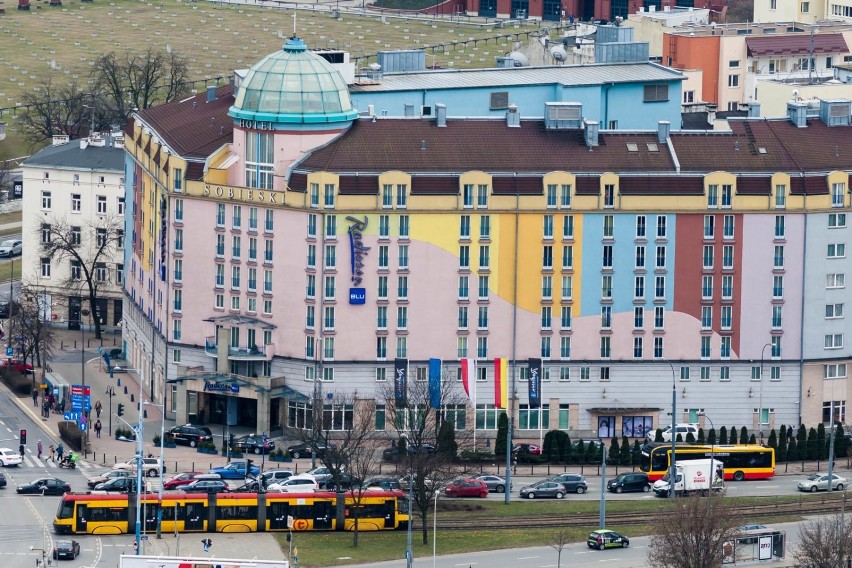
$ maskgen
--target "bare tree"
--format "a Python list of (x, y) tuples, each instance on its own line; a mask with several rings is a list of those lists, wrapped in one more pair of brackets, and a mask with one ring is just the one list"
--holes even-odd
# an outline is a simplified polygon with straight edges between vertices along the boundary
[(43, 289), (37, 283), (24, 287), (21, 291), (18, 302), (10, 302), (9, 336), (20, 338), (19, 346), (23, 360), (28, 360), (36, 367), (45, 367), (47, 362), (54, 354), (56, 339), (53, 329), (49, 324), (51, 311), (49, 306), (44, 305)]
[[(347, 393), (335, 393), (324, 403), (317, 401), (317, 406), (308, 417), (303, 427), (292, 431), (293, 436), (312, 445), (322, 465), (328, 469), (331, 475), (329, 486), (339, 492), (347, 488), (351, 492), (352, 504), (347, 518), (353, 520), (353, 546), (358, 546), (361, 504), (365, 495), (365, 488), (363, 482), (368, 475), (372, 474), (377, 463), (377, 435), (375, 427), (375, 404), (370, 400), (358, 400), (357, 392)], [(318, 447), (326, 450), (317, 451)]]
[(570, 543), (570, 538), (567, 530), (563, 528), (553, 532), (548, 540), (547, 544), (557, 552), (557, 568), (561, 568), (561, 554), (566, 545)]
[(696, 495), (677, 499), (672, 509), (667, 512), (666, 522), (656, 524), (656, 532), (652, 536), (648, 554), (649, 561), (652, 566), (663, 568), (717, 568), (723, 565), (723, 550), (726, 544), (730, 545), (737, 533), (738, 520), (737, 511), (717, 497), (712, 503), (712, 509), (706, 499)]
[(92, 101), (90, 94), (82, 90), (75, 81), (62, 86), (55, 86), (50, 77), (31, 90), (21, 94), (21, 102), (24, 109), (19, 115), (19, 121), (22, 134), (26, 140), (35, 146), (41, 144), (56, 134), (65, 134), (72, 138), (79, 138), (86, 130), (86, 115), (88, 111), (83, 105)]
[(119, 54), (113, 52), (101, 56), (94, 67), (92, 76), (99, 99), (99, 104), (107, 110), (111, 123), (124, 124), (134, 109), (146, 109), (158, 103), (168, 102), (184, 96), (190, 89), (188, 62), (186, 58), (175, 53), (150, 48), (146, 51), (140, 53), (129, 51)]
[[(68, 290), (80, 289), (82, 295), (85, 289), (91, 314), (98, 316), (97, 305), (99, 286), (111, 280), (110, 274), (114, 272), (114, 254), (123, 246), (124, 232), (123, 218), (116, 216), (98, 216), (94, 222), (89, 222), (84, 226), (72, 226), (67, 219), (53, 216), (47, 219), (37, 231), (42, 256), (60, 262), (70, 260), (71, 268), (63, 283)], [(96, 338), (101, 339), (101, 328), (100, 317), (93, 317)]]
[[(423, 545), (428, 544), (428, 517), (433, 504), (441, 488), (464, 472), (463, 468), (453, 460), (454, 456), (446, 452), (434, 452), (433, 448), (440, 425), (448, 408), (456, 409), (464, 406), (467, 401), (459, 387), (459, 383), (447, 372), (443, 377), (439, 409), (430, 405), (429, 381), (407, 381), (407, 405), (397, 406), (393, 384), (388, 384), (378, 396), (386, 399), (386, 410), (389, 422), (400, 437), (401, 459), (410, 484), (410, 492), (415, 515), (420, 519)], [(463, 439), (467, 431), (460, 430), (458, 435)], [(464, 438), (460, 446), (466, 446)]]
[(803, 522), (800, 528), (800, 543), (793, 553), (797, 566), (807, 566), (811, 568), (828, 568), (847, 567), (852, 556), (852, 539), (849, 535), (852, 530), (852, 519), (839, 515), (821, 517), (815, 520)]

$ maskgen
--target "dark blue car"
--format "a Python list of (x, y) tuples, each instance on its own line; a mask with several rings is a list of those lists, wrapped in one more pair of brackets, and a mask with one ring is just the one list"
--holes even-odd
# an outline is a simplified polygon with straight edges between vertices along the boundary
[(247, 465), (245, 461), (234, 461), (226, 466), (212, 469), (208, 473), (220, 475), (222, 479), (243, 479), (249, 476), (257, 476), (261, 470), (256, 466), (252, 465), (250, 472), (247, 475), (246, 468)]

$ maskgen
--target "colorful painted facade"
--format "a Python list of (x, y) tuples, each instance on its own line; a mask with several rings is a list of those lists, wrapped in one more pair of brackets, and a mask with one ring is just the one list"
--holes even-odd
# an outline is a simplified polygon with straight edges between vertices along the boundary
[[(678, 421), (697, 421), (704, 411), (716, 422), (758, 430), (823, 418), (823, 404), (845, 414), (847, 365), (850, 357), (843, 308), (852, 299), (845, 285), (852, 128), (809, 120), (802, 129), (786, 120), (735, 120), (729, 133), (672, 134), (664, 121), (655, 132), (598, 131), (595, 124), (502, 120), (353, 118), (344, 88), (330, 86), (318, 100), (332, 101), (332, 109), (252, 118), (245, 83), (189, 99), (140, 112), (126, 130), (131, 193), (140, 218), (155, 220), (152, 233), (136, 226), (126, 291), (137, 356), (144, 360), (146, 331), (168, 341), (166, 405), (178, 419), (253, 424), (260, 432), (301, 425), (319, 375), (321, 393), (352, 392), (384, 409), (386, 387), (397, 359), (406, 359), (412, 380), (426, 380), (429, 358), (442, 358), (446, 375), (455, 378), (462, 358), (477, 358), (478, 408), (451, 408), (457, 427), (490, 431), (496, 427), (493, 393), (494, 358), (510, 359), (510, 400), (520, 437), (538, 438), (538, 427), (572, 430), (572, 436), (636, 435), (670, 421), (672, 388), (678, 393)], [(542, 412), (528, 407), (525, 379), (530, 358), (543, 358)], [(278, 64), (314, 55), (284, 46)]]

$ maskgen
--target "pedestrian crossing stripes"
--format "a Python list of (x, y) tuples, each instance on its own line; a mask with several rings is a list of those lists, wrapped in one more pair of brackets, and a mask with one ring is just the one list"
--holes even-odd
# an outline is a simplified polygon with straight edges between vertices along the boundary
[[(51, 461), (44, 453), (40, 459), (35, 455), (31, 455), (26, 452), (23, 458), (23, 463), (20, 467), (51, 468), (60, 469), (57, 461)], [(76, 467), (80, 469), (89, 469), (103, 467), (81, 459), (77, 463)]]

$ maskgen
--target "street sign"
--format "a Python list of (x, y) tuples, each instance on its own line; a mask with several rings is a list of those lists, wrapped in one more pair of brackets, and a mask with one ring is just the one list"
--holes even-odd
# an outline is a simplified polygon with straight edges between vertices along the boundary
[(290, 529), (292, 529), (294, 521), (294, 520), (293, 516), (288, 515), (287, 518), (287, 527)]
[(148, 535), (141, 535), (139, 540), (146, 541), (148, 540)]
[(80, 412), (69, 411), (65, 411), (63, 415), (63, 419), (67, 421), (76, 421), (80, 419), (82, 415)]
[(88, 427), (86, 423), (84, 422), (83, 422), (79, 424), (79, 429), (82, 431), (86, 431)]
[(7, 357), (11, 357), (14, 355), (14, 351), (13, 347), (9, 346), (7, 346), (6, 351), (6, 355)]

